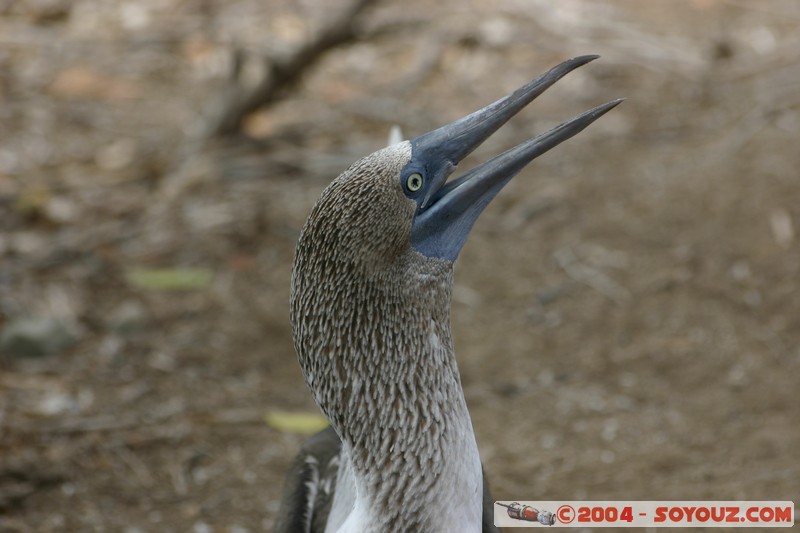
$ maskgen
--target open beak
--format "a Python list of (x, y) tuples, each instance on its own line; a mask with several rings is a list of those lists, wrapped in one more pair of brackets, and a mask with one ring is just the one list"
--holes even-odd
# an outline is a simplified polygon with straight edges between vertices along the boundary
[(561, 63), (511, 94), (484, 108), (454, 122), (411, 140), (413, 165), (425, 170), (427, 185), (425, 193), (418, 201), (418, 208), (412, 228), (412, 245), (424, 255), (452, 261), (456, 259), (474, 223), (483, 210), (503, 187), (525, 166), (538, 156), (578, 133), (622, 101), (618, 99), (592, 109), (495, 157), (454, 180), (447, 182), (447, 178), (461, 161), (519, 111), (570, 71), (593, 60), (599, 56), (581, 56)]

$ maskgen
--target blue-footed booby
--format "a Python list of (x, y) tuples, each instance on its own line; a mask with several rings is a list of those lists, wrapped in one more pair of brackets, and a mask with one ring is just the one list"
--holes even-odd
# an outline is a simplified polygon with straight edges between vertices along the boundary
[(391, 145), (354, 163), (324, 190), (301, 232), (293, 266), (290, 303), (294, 344), (303, 373), (315, 400), (332, 426), (307, 441), (289, 472), (276, 529), (279, 533), (296, 532), (361, 533), (447, 532), (473, 533), (497, 530), (493, 524), (492, 506), (456, 363), (450, 326), (450, 307), (454, 263), (478, 215), (511, 178), (536, 157), (582, 130), (621, 101), (615, 100), (588, 111), (505, 152), (448, 182), (458, 163), (527, 104), (569, 72), (598, 56), (582, 56), (563, 62), (506, 97), (455, 122), (410, 140)]

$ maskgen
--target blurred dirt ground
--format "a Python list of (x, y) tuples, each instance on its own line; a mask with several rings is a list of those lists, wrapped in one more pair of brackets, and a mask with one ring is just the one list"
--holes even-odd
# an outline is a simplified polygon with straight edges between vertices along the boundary
[(529, 107), (463, 165), (467, 168), (582, 110), (623, 95), (628, 100), (581, 135), (538, 160), (510, 184), (479, 221), (457, 265), (453, 326), (463, 381), (483, 457), (497, 500), (610, 499), (797, 499), (800, 489), (800, 65), (800, 5), (795, 0), (569, 1), (528, 0), (409, 2), (386, 0), (364, 14), (357, 41), (327, 53), (279, 103), (246, 117), (242, 136), (203, 140), (213, 114), (230, 91), (232, 70), (245, 87), (264, 71), (264, 58), (289, 56), (346, 6), (340, 2), (0, 0), (0, 335), (32, 320), (57, 342), (38, 356), (9, 349), (0, 356), (0, 530), (11, 532), (253, 532), (271, 529), (287, 464), (305, 436), (265, 424), (267, 412), (316, 412), (292, 350), (287, 305), (291, 257), (299, 229), (323, 187), (352, 161), (382, 146), (390, 125), (398, 123), (410, 137), (482, 107), (569, 56), (598, 52), (603, 58), (570, 75)]

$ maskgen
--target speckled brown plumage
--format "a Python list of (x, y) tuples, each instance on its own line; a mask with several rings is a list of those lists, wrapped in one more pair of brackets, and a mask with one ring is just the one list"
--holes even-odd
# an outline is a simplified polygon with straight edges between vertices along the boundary
[[(306, 380), (317, 402), (344, 443), (354, 472), (362, 479), (381, 520), (375, 531), (425, 530), (430, 517), (421, 511), (421, 503), (438, 499), (437, 493), (448, 493), (437, 484), (448, 464), (442, 456), (445, 442), (473, 433), (466, 409), (453, 350), (449, 324), (452, 263), (423, 256), (411, 248), (408, 240), (416, 204), (404, 196), (397, 177), (411, 155), (408, 142), (384, 149), (356, 163), (328, 187), (313, 210), (299, 240), (293, 271), (291, 309), (295, 345)], [(451, 443), (457, 447), (475, 444), (471, 443)]]

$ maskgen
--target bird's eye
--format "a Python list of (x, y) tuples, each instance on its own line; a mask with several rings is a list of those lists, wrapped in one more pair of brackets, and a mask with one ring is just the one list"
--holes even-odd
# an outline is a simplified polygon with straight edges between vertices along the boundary
[(423, 178), (421, 174), (417, 173), (412, 173), (414, 174), (409, 175), (406, 182), (407, 189), (412, 192), (416, 192), (422, 187), (423, 183)]

